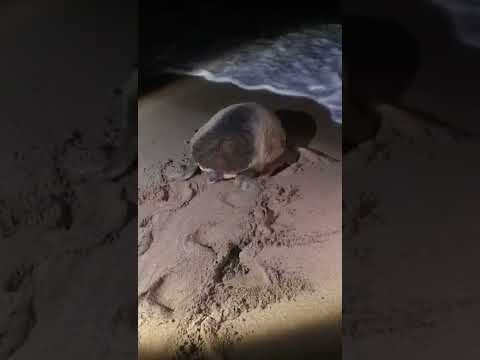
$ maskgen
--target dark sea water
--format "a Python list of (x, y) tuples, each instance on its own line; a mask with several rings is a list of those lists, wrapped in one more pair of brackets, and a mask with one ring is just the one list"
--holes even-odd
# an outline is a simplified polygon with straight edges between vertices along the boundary
[(231, 83), (245, 89), (256, 90), (261, 89), (284, 95), (308, 97), (329, 109), (333, 122), (342, 123), (342, 26), (336, 24), (322, 25), (308, 26), (273, 37), (261, 38), (240, 44), (224, 52), (220, 52), (206, 59), (177, 64), (170, 67), (167, 71), (174, 73), (200, 76), (210, 81)]
[(430, 0), (435, 4), (439, 5), (447, 11), (454, 25), (458, 37), (465, 45), (472, 46), (477, 48), (480, 47), (480, 0)]

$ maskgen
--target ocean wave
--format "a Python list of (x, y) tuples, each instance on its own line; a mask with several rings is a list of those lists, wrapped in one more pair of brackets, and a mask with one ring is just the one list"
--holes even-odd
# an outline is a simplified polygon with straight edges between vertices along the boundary
[(217, 57), (210, 61), (193, 63), (168, 69), (169, 72), (202, 77), (211, 82), (230, 83), (247, 90), (264, 90), (283, 95), (305, 97), (310, 99), (326, 107), (330, 112), (332, 120), (337, 123), (342, 124), (342, 60), (341, 25), (323, 25), (303, 29), (280, 36), (274, 39), (261, 39)]

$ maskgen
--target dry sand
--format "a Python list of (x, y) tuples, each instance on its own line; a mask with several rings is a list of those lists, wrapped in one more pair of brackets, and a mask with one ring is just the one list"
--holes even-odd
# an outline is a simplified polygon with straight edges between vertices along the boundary
[[(262, 92), (249, 92), (227, 85), (211, 84), (199, 79), (187, 79), (139, 100), (139, 239), (138, 245), (139, 348), (141, 359), (166, 358), (291, 359), (303, 356), (310, 358), (326, 355), (340, 356), (341, 300), (341, 173), (341, 130), (327, 118), (327, 111), (308, 100), (282, 97)], [(259, 177), (255, 188), (240, 190), (232, 180), (208, 185), (205, 174), (199, 174), (188, 181), (169, 181), (167, 174), (185, 162), (185, 141), (215, 112), (232, 103), (253, 100), (275, 109), (302, 110), (313, 118), (316, 130), (302, 141), (301, 134), (297, 132), (297, 145), (303, 145), (298, 161), (271, 177)]]

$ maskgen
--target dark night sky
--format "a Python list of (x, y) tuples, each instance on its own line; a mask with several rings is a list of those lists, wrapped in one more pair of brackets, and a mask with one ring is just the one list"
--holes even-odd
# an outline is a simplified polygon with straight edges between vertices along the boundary
[(164, 64), (181, 61), (193, 57), (200, 57), (214, 51), (227, 49), (239, 42), (262, 36), (272, 36), (278, 33), (307, 22), (322, 21), (339, 22), (339, 10), (338, 1), (323, 2), (322, 7), (317, 6), (303, 7), (281, 6), (249, 7), (242, 4), (242, 8), (237, 8), (229, 2), (215, 3), (185, 2), (183, 7), (181, 2), (175, 2), (175, 7), (166, 5), (161, 9), (156, 9), (147, 2), (142, 3), (140, 12), (141, 16), (140, 29), (141, 62), (144, 70), (148, 73), (151, 69), (152, 60), (156, 59), (156, 71)]

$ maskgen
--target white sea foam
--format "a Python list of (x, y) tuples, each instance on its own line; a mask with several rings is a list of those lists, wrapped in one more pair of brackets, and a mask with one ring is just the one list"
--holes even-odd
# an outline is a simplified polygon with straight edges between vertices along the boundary
[(208, 62), (195, 62), (168, 70), (171, 72), (201, 77), (209, 81), (221, 83), (230, 83), (247, 90), (265, 90), (277, 94), (308, 98), (324, 106), (329, 109), (332, 120), (338, 124), (342, 124), (342, 66), (341, 25), (328, 25), (315, 28), (304, 29), (293, 33), (289, 33), (272, 40), (262, 39), (222, 55)]
[[(333, 121), (340, 124), (342, 123), (342, 107), (341, 100), (342, 94), (341, 83), (337, 92), (331, 97), (327, 97), (319, 98), (306, 92), (280, 89), (268, 84), (248, 85), (235, 78), (227, 77), (217, 76), (204, 69), (189, 71), (182, 71), (171, 69), (170, 72), (184, 75), (188, 75), (201, 77), (209, 81), (220, 83), (229, 83), (237, 86), (243, 89), (250, 90), (265, 90), (276, 94), (297, 97), (301, 97), (308, 98), (328, 108), (331, 114)], [(324, 89), (324, 86), (320, 85), (310, 90)], [(340, 98), (340, 102), (336, 101)]]

